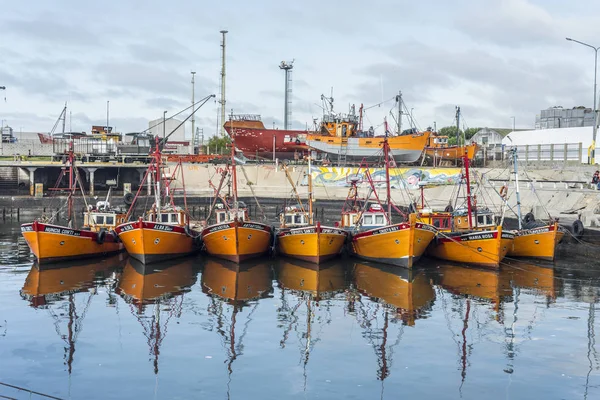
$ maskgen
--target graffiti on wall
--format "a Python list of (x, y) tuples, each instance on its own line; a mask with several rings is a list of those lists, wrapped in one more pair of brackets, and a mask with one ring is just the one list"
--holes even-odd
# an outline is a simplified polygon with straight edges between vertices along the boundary
[[(390, 182), (392, 188), (400, 188), (417, 189), (420, 183), (427, 185), (453, 185), (460, 181), (461, 173), (461, 168), (390, 168)], [(311, 175), (314, 186), (339, 187), (349, 187), (351, 179), (356, 178), (360, 181), (366, 183), (367, 178), (364, 169), (345, 167), (327, 167), (311, 166)], [(386, 173), (384, 168), (369, 168), (369, 172), (374, 182), (377, 186), (385, 185)], [(307, 179), (304, 178), (303, 185), (307, 185)]]

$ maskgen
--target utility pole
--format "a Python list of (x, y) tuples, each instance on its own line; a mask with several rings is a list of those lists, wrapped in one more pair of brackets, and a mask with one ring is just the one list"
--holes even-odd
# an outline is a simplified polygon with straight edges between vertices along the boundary
[(193, 113), (194, 109), (195, 99), (195, 76), (196, 72), (192, 71), (191, 73), (192, 77), (191, 84), (192, 82), (192, 116), (191, 121), (192, 143), (192, 151), (194, 147), (195, 148), (197, 144), (195, 138), (195, 113)]
[[(109, 121), (109, 101), (107, 101), (107, 116), (105, 133), (108, 133)], [(64, 122), (63, 124), (63, 132), (64, 130)], [(65, 105), (65, 111), (66, 109), (66, 103)], [(66, 119), (66, 114), (65, 117)]]
[(221, 97), (220, 101), (221, 109), (221, 119), (219, 129), (222, 138), (225, 136), (225, 131), (224, 127), (225, 121), (226, 99), (225, 93), (226, 85), (226, 34), (229, 32), (226, 30), (221, 30), (222, 38), (221, 46), (222, 50), (222, 57), (221, 80)]
[(164, 111), (163, 114), (163, 146), (164, 144), (165, 135), (166, 129), (166, 115), (167, 111)]

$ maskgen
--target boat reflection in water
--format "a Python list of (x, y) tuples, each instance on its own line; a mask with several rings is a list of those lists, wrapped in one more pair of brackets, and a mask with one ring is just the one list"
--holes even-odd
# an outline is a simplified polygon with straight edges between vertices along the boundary
[(114, 271), (122, 267), (126, 258), (123, 254), (100, 260), (63, 262), (59, 264), (42, 264), (34, 263), (25, 280), (24, 285), (20, 292), (21, 297), (29, 302), (32, 307), (46, 309), (53, 320), (58, 334), (65, 343), (64, 363), (67, 367), (67, 371), (71, 375), (74, 358), (76, 341), (83, 328), (83, 320), (85, 316), (98, 287), (107, 285), (109, 299), (112, 294), (110, 288), (114, 286), (114, 282), (110, 279)]
[[(227, 355), (226, 364), (229, 377), (227, 386), (228, 398), (230, 393), (230, 384), (233, 371), (233, 362), (244, 353), (242, 341), (252, 321), (252, 316), (259, 304), (258, 300), (269, 296), (273, 292), (272, 281), (272, 272), (270, 261), (262, 258), (249, 260), (239, 264), (228, 260), (213, 258), (206, 258), (202, 275), (202, 291), (210, 297), (210, 303), (208, 309), (209, 314), (216, 319), (215, 323), (218, 327), (217, 332), (223, 337), (223, 345)], [(241, 322), (242, 330), (238, 337), (236, 333), (236, 327), (238, 316), (246, 306), (251, 307), (246, 316), (246, 322)]]
[(547, 266), (533, 264), (521, 261), (513, 260), (503, 266), (503, 271), (510, 274), (515, 288), (531, 289), (533, 293), (545, 296), (548, 303), (554, 303), (558, 295), (563, 290), (562, 281), (555, 276), (553, 265), (551, 264)]
[(425, 274), (424, 270), (410, 270), (390, 267), (385, 265), (373, 263), (354, 263), (353, 276), (356, 287), (360, 293), (376, 300), (397, 313), (406, 325), (413, 326), (416, 319), (421, 318), (435, 299), (435, 293), (429, 279)]
[[(317, 320), (320, 324), (327, 325), (331, 323), (330, 302), (337, 294), (343, 293), (347, 285), (345, 271), (341, 260), (330, 261), (318, 265), (310, 262), (288, 258), (282, 258), (277, 261), (277, 279), (281, 292), (281, 306), (278, 310), (278, 319), (285, 328), (280, 343), (282, 350), (286, 345), (291, 331), (299, 333), (298, 342), (303, 366), (304, 392), (307, 388), (307, 367), (311, 351), (320, 338), (312, 336), (313, 326)], [(317, 315), (321, 309), (325, 310), (324, 315)], [(293, 295), (292, 300), (287, 295), (288, 293)], [(304, 318), (300, 318), (304, 312)]]
[(159, 367), (158, 360), (160, 353), (160, 347), (167, 331), (167, 325), (172, 317), (179, 318), (181, 314), (184, 293), (189, 291), (196, 280), (196, 275), (193, 266), (193, 259), (189, 258), (178, 259), (150, 264), (145, 264), (135, 259), (130, 257), (120, 277), (117, 292), (126, 302), (135, 306), (130, 309), (143, 328), (143, 333), (147, 340), (150, 350), (150, 354), (153, 358), (154, 373), (158, 375)]

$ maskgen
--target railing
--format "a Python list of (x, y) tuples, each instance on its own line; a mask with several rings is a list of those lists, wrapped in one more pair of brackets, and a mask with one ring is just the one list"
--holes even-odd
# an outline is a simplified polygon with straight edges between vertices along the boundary
[(238, 114), (236, 115), (231, 115), (229, 120), (232, 121), (261, 121), (261, 116), (257, 114)]
[(500, 161), (508, 158), (507, 151), (511, 148), (516, 148), (519, 160), (523, 162), (565, 162), (570, 161), (583, 163), (584, 154), (583, 143), (562, 143), (560, 144), (542, 144), (526, 145), (508, 146), (501, 144), (497, 144), (482, 146), (475, 158), (479, 160), (492, 161)]

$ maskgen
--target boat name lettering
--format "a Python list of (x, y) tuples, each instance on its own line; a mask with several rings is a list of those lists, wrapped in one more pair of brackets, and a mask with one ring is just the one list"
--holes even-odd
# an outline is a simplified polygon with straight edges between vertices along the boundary
[(417, 225), (418, 228), (426, 230), (433, 232), (437, 232), (437, 229), (434, 227), (428, 224), (419, 224), (420, 226)]
[(228, 224), (224, 224), (216, 226), (210, 228), (208, 232), (211, 233), (226, 229), (230, 228), (230, 225)]
[(21, 229), (22, 232), (28, 232), (33, 231), (33, 227), (31, 226), (22, 226)]
[(80, 233), (70, 229), (64, 229), (46, 226), (44, 230), (44, 232), (60, 234), (74, 236), (80, 236)]
[(242, 227), (247, 228), (262, 230), (264, 230), (264, 227), (262, 225), (249, 223), (244, 223), (242, 226)]
[(121, 228), (122, 231), (130, 231), (134, 229), (133, 225), (131, 224), (123, 226)]
[(522, 233), (525, 235), (534, 234), (549, 232), (550, 231), (549, 227), (545, 227), (535, 228), (527, 231)]
[(494, 237), (495, 236), (491, 233), (483, 233), (481, 234), (471, 235), (463, 237), (462, 240), (468, 241), (477, 240), (493, 239)]
[(315, 228), (304, 228), (306, 229), (302, 229), (290, 231), (290, 232), (292, 235), (305, 234), (309, 234), (317, 232)]
[(327, 228), (323, 229), (323, 227), (321, 231), (322, 233), (333, 234), (343, 234), (343, 231), (336, 229)]
[(162, 225), (155, 225), (154, 228), (155, 230), (166, 231), (173, 231), (173, 227), (172, 226)]
[(393, 227), (388, 227), (376, 230), (377, 231), (373, 231), (373, 234), (383, 234), (392, 232), (400, 230), (398, 226), (391, 226)]
[(514, 239), (514, 237), (515, 235), (511, 233), (505, 232), (503, 232), (501, 236), (504, 239)]

